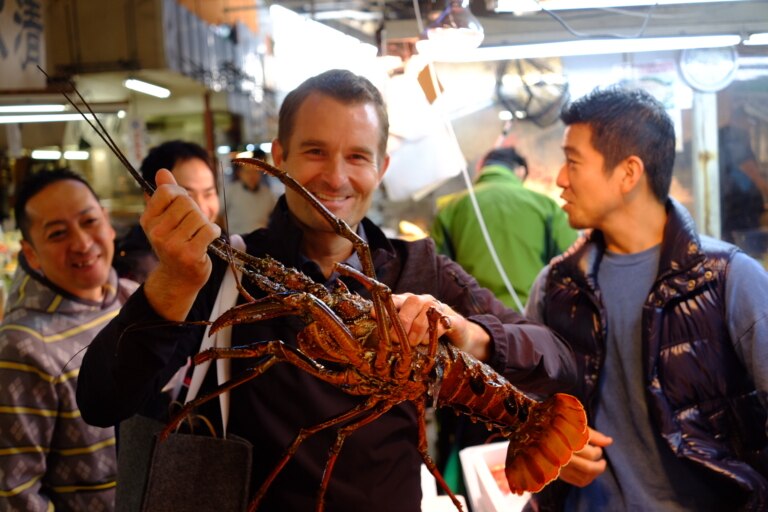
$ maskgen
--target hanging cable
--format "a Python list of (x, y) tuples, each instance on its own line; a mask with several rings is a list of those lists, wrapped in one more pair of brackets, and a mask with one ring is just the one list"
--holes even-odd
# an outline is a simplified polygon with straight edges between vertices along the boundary
[[(468, 171), (467, 166), (462, 166), (461, 173), (466, 185), (468, 194), (475, 213), (485, 242), (495, 266), (502, 280), (505, 287), (512, 298), (519, 312), (523, 313), (524, 307), (505, 271), (496, 251), (475, 195), (473, 184)], [(433, 87), (438, 98), (442, 93), (437, 79), (432, 60), (430, 58), (427, 63)], [(418, 3), (418, 0), (413, 0), (414, 10), (419, 32), (421, 34), (424, 30), (423, 23)], [(446, 117), (444, 111), (439, 111), (442, 120), (451, 137), (455, 140), (457, 139), (450, 120)]]

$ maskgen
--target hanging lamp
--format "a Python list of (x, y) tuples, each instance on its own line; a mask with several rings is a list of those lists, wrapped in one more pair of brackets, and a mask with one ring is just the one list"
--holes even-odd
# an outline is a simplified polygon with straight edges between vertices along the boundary
[(469, 7), (469, 0), (447, 0), (445, 8), (440, 13), (426, 28), (423, 35), (428, 42), (430, 47), (441, 53), (448, 52), (462, 52), (474, 49), (480, 46), (484, 37), (484, 31), (480, 22), (472, 13)]

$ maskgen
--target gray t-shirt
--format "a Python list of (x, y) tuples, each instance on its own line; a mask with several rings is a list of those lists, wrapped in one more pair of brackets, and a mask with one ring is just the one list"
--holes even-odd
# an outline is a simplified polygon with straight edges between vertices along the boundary
[[(605, 511), (716, 511), (729, 509), (716, 487), (710, 487), (695, 473), (690, 464), (676, 458), (652, 427), (645, 400), (642, 353), (641, 326), (642, 308), (658, 270), (660, 245), (640, 253), (625, 255), (606, 253), (598, 270), (597, 279), (607, 317), (606, 359), (599, 382), (599, 397), (595, 412), (594, 424), (597, 430), (614, 438), (613, 444), (604, 450), (609, 463), (607, 471), (586, 488), (574, 488), (569, 497), (566, 508), (568, 512)], [(755, 261), (743, 254), (734, 257), (726, 286), (726, 313), (732, 338), (737, 351), (762, 393), (766, 393), (768, 355), (768, 275)], [(543, 308), (543, 288), (549, 268), (542, 271), (533, 287), (525, 314), (534, 321), (541, 321)]]

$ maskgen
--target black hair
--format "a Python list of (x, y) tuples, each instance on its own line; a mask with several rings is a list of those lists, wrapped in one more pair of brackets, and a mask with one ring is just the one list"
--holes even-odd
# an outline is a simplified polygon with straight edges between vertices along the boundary
[(495, 163), (501, 164), (512, 170), (522, 167), (524, 170), (524, 179), (528, 174), (528, 167), (526, 159), (520, 155), (513, 147), (502, 147), (490, 150), (483, 158), (482, 166), (486, 166)]
[(143, 178), (154, 187), (156, 187), (155, 177), (158, 171), (164, 168), (170, 170), (179, 162), (197, 158), (205, 162), (216, 179), (216, 174), (211, 167), (210, 160), (210, 156), (204, 148), (195, 143), (179, 140), (172, 140), (151, 148), (149, 152), (142, 162), (140, 169)]
[(651, 189), (659, 201), (664, 203), (667, 199), (671, 182), (675, 156), (675, 135), (673, 123), (661, 102), (644, 90), (611, 86), (603, 89), (599, 88), (564, 107), (561, 113), (561, 119), (566, 125), (585, 124), (591, 128), (591, 144), (604, 158), (606, 171), (610, 171), (623, 160), (634, 155), (642, 160)]
[(15, 199), (14, 212), (16, 224), (22, 235), (25, 240), (31, 241), (29, 232), (30, 222), (26, 210), (26, 204), (35, 196), (48, 186), (59, 181), (70, 180), (79, 182), (85, 185), (98, 202), (99, 198), (89, 183), (80, 175), (67, 168), (59, 168), (53, 170), (36, 172), (27, 175), (18, 188)]

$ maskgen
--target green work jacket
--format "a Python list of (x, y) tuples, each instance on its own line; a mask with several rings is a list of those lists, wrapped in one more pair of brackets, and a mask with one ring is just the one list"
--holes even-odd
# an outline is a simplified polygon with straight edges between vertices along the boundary
[[(475, 186), (475, 195), (493, 244), (506, 274), (522, 304), (526, 302), (530, 288), (537, 274), (550, 259), (567, 249), (577, 239), (578, 233), (569, 226), (567, 216), (552, 198), (524, 187), (522, 180), (504, 165), (493, 164), (483, 168)], [(467, 191), (438, 198), (438, 212), (430, 234), (435, 241), (440, 252), (452, 258), (509, 307), (517, 309), (514, 299), (506, 288), (483, 237), (481, 229)]]

